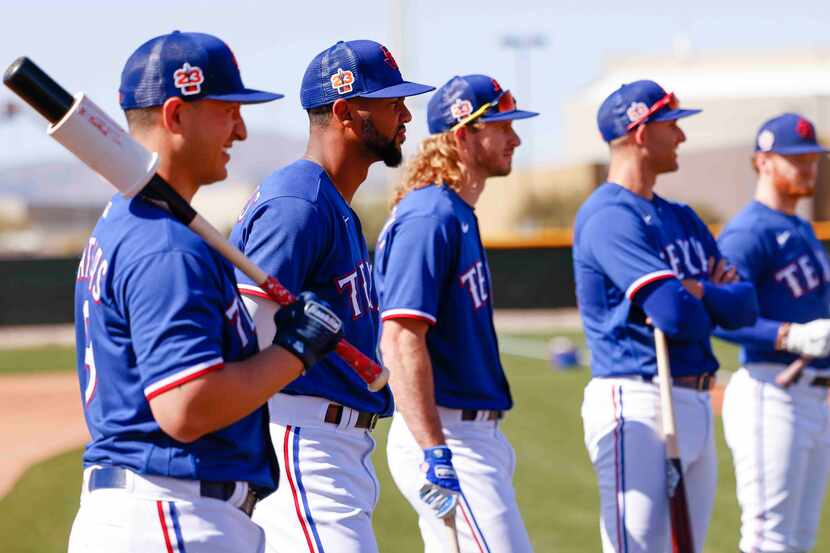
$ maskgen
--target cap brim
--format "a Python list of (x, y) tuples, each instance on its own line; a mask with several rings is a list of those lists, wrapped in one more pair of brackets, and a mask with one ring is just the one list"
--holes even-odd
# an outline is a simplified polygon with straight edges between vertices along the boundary
[(508, 112), (496, 113), (492, 115), (485, 115), (479, 120), (486, 122), (490, 122), (523, 119), (534, 117), (539, 115), (540, 113), (521, 110), (514, 110)]
[(229, 102), (237, 102), (243, 104), (252, 104), (263, 103), (273, 101), (284, 97), (283, 94), (274, 93), (245, 88), (238, 92), (226, 94), (212, 94), (204, 96), (203, 98)]
[(695, 115), (703, 111), (700, 109), (675, 109), (659, 113), (649, 118), (648, 122), (659, 121), (666, 121), (675, 120)]
[(414, 96), (426, 93), (435, 90), (435, 87), (405, 81), (399, 84), (377, 90), (370, 93), (359, 94), (356, 96), (373, 99), (407, 97)]
[(783, 155), (790, 155), (809, 154), (813, 153), (824, 154), (830, 153), (830, 149), (825, 148), (820, 145), (799, 145), (795, 146), (786, 146), (778, 148), (774, 147), (770, 150), (765, 151), (759, 150), (755, 150), (764, 153), (775, 153)]

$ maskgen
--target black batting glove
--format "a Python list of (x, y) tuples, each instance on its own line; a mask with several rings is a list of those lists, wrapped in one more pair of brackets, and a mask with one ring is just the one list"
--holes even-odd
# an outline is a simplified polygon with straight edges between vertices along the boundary
[(298, 297), (296, 301), (278, 310), (274, 317), (277, 330), (273, 343), (282, 347), (297, 356), (303, 363), (306, 370), (315, 364), (327, 354), (334, 350), (343, 335), (342, 322), (327, 303), (320, 299), (313, 292), (303, 292)]

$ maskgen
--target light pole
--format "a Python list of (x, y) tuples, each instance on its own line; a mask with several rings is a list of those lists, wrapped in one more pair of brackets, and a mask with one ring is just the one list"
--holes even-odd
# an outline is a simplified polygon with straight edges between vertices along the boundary
[[(501, 40), (501, 45), (515, 52), (514, 67), (518, 89), (518, 94), (513, 94), (521, 100), (521, 106), (531, 106), (531, 59), (530, 54), (533, 49), (544, 49), (548, 43), (548, 39), (546, 35), (539, 33), (517, 33), (503, 36)], [(532, 170), (533, 166), (533, 148), (534, 140), (528, 140), (524, 146), (526, 153), (525, 157), (527, 165), (526, 172), (526, 182), (527, 188), (532, 188), (533, 184)], [(533, 137), (532, 128), (527, 132), (527, 136)], [(532, 118), (527, 124), (533, 125)]]

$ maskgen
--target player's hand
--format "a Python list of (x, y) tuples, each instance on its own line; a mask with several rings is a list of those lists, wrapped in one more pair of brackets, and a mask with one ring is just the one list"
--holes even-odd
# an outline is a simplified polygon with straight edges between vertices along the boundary
[(321, 300), (313, 292), (302, 292), (295, 302), (283, 307), (276, 312), (274, 319), (277, 330), (273, 343), (286, 349), (299, 358), (307, 369), (315, 364), (328, 353), (334, 350), (343, 335), (342, 322), (327, 303)]
[(817, 358), (821, 358), (830, 355), (830, 319), (817, 319), (804, 324), (791, 323), (787, 335), (783, 341), (783, 349), (792, 353)]
[(721, 258), (716, 265), (713, 257), (709, 257), (708, 262), (708, 269), (710, 281), (715, 284), (729, 284), (739, 280), (739, 275), (738, 275), (735, 267), (729, 265), (725, 258)]
[(451, 460), (452, 456), (451, 450), (445, 445), (424, 449), (424, 464), (426, 481), (420, 489), (419, 496), (435, 514), (439, 518), (444, 518), (453, 515), (457, 504), (460, 491), (460, 484)]
[(693, 278), (681, 279), (681, 283), (688, 292), (697, 299), (702, 300), (704, 292), (702, 284), (697, 279)]

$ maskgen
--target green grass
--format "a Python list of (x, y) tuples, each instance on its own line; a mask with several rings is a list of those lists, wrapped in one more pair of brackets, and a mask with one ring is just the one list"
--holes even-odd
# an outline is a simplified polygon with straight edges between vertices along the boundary
[(0, 350), (0, 374), (37, 373), (74, 370), (76, 363), (75, 348), (63, 346), (46, 346), (48, 347)]
[[(522, 513), (537, 552), (595, 553), (600, 550), (597, 513), (598, 497), (595, 477), (583, 444), (582, 425), (579, 412), (583, 388), (589, 377), (588, 370), (562, 372), (552, 371), (548, 362), (506, 355), (505, 362), (517, 406), (504, 423), (504, 430), (518, 452), (516, 487)], [(80, 480), (80, 451), (73, 451), (39, 464), (28, 471), (10, 494), (0, 501), (0, 548), (5, 553), (56, 553), (65, 551), (67, 535), (77, 506)], [(394, 486), (386, 464), (385, 445), (388, 425), (388, 421), (380, 424), (375, 433), (379, 445), (374, 460), (382, 485), (381, 498), (374, 519), (382, 552), (419, 553), (423, 550), (414, 513)], [(706, 553), (733, 553), (737, 550), (738, 512), (732, 466), (718, 419), (717, 442), (719, 458), (719, 479), (715, 510), (706, 546)], [(816, 552), (830, 551), (830, 506), (826, 501)], [(736, 368), (735, 348), (716, 341), (716, 350), (726, 370)], [(580, 334), (568, 334), (573, 339), (581, 344)]]

